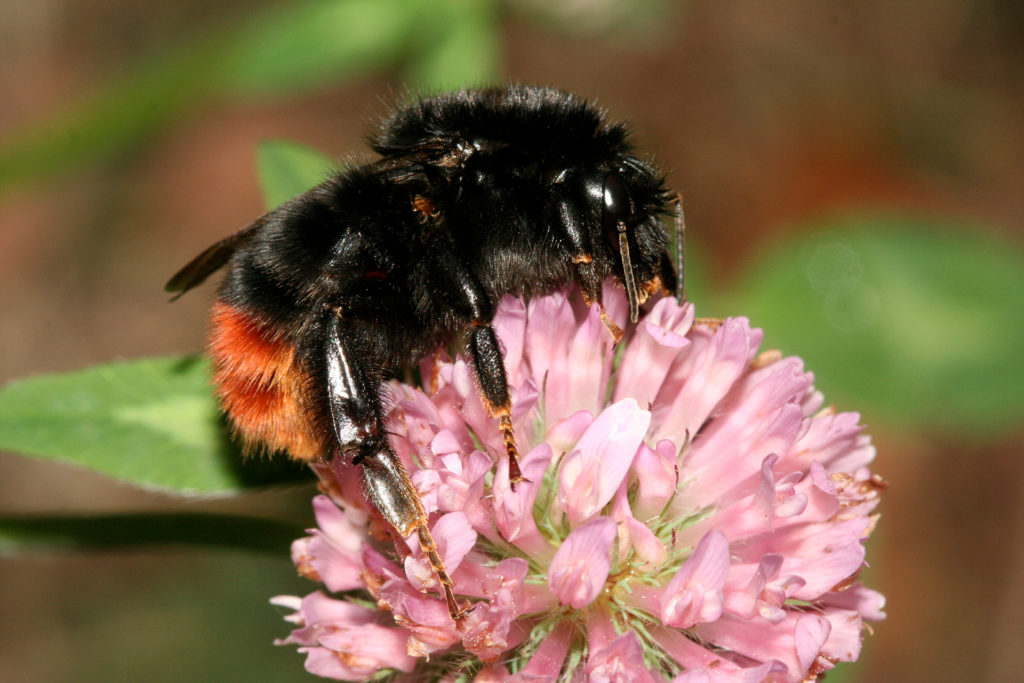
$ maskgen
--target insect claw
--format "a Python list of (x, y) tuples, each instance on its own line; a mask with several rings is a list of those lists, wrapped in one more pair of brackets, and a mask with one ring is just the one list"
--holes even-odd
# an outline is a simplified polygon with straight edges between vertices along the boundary
[(456, 599), (450, 587), (444, 586), (444, 593), (449, 613), (451, 617), (456, 623), (456, 627), (461, 627), (465, 618), (472, 608), (472, 604), (467, 603), (465, 607), (461, 606)]
[(618, 344), (624, 336), (624, 332), (608, 315), (602, 304), (601, 309), (601, 320), (612, 336), (615, 344)]
[(450, 616), (457, 625), (463, 621), (471, 608), (471, 605), (464, 607), (459, 604), (450, 585), (443, 584), (442, 587), (446, 603)]
[(515, 491), (517, 484), (521, 482), (530, 482), (522, 474), (518, 459), (518, 450), (516, 444), (509, 410), (506, 409), (499, 412), (499, 425), (502, 432), (508, 460), (509, 474), (509, 480), (511, 489)]
[(522, 474), (517, 460), (513, 459), (509, 459), (509, 478), (510, 488), (515, 492), (517, 484), (524, 482), (527, 483), (531, 483), (531, 480), (525, 478)]
[(428, 559), (430, 565), (441, 585), (442, 590), (449, 613), (454, 621), (459, 622), (463, 619), (470, 609), (461, 607), (456, 599), (453, 589), (454, 583), (447, 572), (442, 559), (438, 552), (438, 548), (430, 532), (427, 524), (426, 517), (422, 517), (417, 523), (416, 529), (421, 548)]

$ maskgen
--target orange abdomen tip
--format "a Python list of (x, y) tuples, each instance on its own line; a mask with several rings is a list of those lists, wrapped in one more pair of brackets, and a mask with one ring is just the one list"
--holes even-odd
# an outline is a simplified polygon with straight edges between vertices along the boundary
[(212, 310), (210, 352), (213, 365), (213, 377), (221, 404), (244, 447), (249, 450), (262, 446), (271, 451), (287, 451), (292, 457), (303, 460), (313, 460), (325, 454), (325, 445), (314, 429), (314, 420), (306, 405), (305, 391), (310, 379), (295, 360), (295, 347), (285, 340), (274, 338), (270, 330), (244, 311), (218, 301)]

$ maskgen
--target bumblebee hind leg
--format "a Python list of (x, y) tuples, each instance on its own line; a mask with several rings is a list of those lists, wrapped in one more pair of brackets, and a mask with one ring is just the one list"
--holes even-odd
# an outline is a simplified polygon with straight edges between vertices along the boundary
[(421, 547), (440, 583), (449, 612), (454, 620), (461, 620), (465, 614), (455, 598), (452, 580), (447, 572), (429, 528), (426, 512), (405, 468), (388, 441), (384, 424), (379, 382), (371, 379), (359, 358), (349, 347), (340, 313), (335, 313), (328, 322), (326, 352), (326, 374), (330, 417), (334, 434), (341, 452), (351, 455), (353, 463), (361, 467), (364, 493), (369, 501), (392, 527), (404, 538), (415, 532), (418, 537)]

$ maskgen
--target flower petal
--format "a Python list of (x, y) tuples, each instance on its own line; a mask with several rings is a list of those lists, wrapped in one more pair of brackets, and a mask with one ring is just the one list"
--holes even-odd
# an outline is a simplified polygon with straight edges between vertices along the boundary
[(545, 637), (524, 668), (510, 680), (519, 683), (524, 683), (528, 681), (532, 683), (545, 682), (555, 683), (557, 681), (567, 654), (574, 629), (572, 624), (563, 622), (558, 625)]
[(722, 592), (729, 569), (729, 544), (724, 534), (714, 529), (703, 537), (693, 553), (676, 573), (665, 589), (660, 608), (662, 622), (680, 628), (689, 628), (698, 623), (712, 621), (721, 616), (723, 596)]
[(830, 607), (824, 609), (823, 615), (831, 626), (826, 643), (821, 647), (821, 654), (830, 660), (852, 662), (858, 659), (861, 651), (863, 622), (861, 614), (853, 610), (846, 610)]
[[(466, 514), (460, 511), (446, 514), (439, 518), (431, 527), (431, 533), (438, 547), (438, 551), (448, 572), (453, 572), (458, 568), (466, 554), (473, 548), (477, 539), (477, 534), (470, 524)], [(418, 590), (423, 591), (440, 586), (436, 574), (431, 566), (428, 558), (420, 553), (416, 556), (410, 555), (405, 558), (405, 572), (409, 582)], [(410, 543), (419, 551), (419, 540), (413, 533)]]
[(650, 422), (650, 412), (641, 409), (633, 399), (625, 399), (605, 409), (589, 427), (577, 443), (575, 449), (563, 459), (559, 474), (558, 501), (574, 526), (595, 516), (612, 498), (629, 469)]
[(815, 416), (811, 421), (809, 430), (794, 444), (792, 455), (805, 461), (814, 460), (821, 462), (829, 472), (854, 472), (870, 463), (874, 459), (875, 451), (868, 436), (863, 434), (863, 427), (859, 425), (860, 415), (856, 413), (840, 413)]
[[(321, 495), (314, 498), (313, 505), (319, 528), (311, 531), (313, 536), (295, 541), (292, 546), (292, 559), (302, 574), (320, 580), (332, 591), (351, 590), (362, 586), (362, 569), (358, 551), (367, 538), (365, 514), (360, 511), (343, 512), (329, 497)], [(351, 517), (363, 518), (362, 526), (356, 526)]]
[[(297, 604), (289, 599), (288, 607), (297, 611), (287, 619), (300, 626), (284, 639), (279, 639), (276, 644), (318, 645), (320, 634), (339, 628), (346, 628), (371, 623), (376, 620), (376, 613), (369, 609), (329, 597), (322, 592), (318, 591), (303, 597)], [(277, 598), (274, 604), (281, 604), (281, 599)]]
[(635, 632), (627, 631), (606, 646), (591, 653), (587, 660), (586, 671), (588, 683), (624, 683), (634, 681), (645, 683), (656, 683), (657, 680), (644, 663), (643, 652), (639, 638)]
[(411, 671), (416, 666), (416, 659), (406, 653), (406, 634), (403, 629), (384, 627), (373, 623), (357, 626), (325, 633), (320, 639), (322, 647), (310, 649), (307, 653), (306, 667), (310, 672), (318, 675), (346, 680), (368, 680), (383, 669), (395, 669), (405, 672)]
[(724, 609), (738, 616), (748, 619), (758, 616), (773, 623), (781, 621), (785, 616), (784, 602), (807, 583), (802, 579), (792, 575), (779, 576), (785, 558), (777, 554), (770, 554), (762, 557), (752, 577), (745, 584), (743, 580), (747, 567), (737, 565), (730, 574), (724, 592), (725, 601)]
[[(600, 310), (569, 290), (530, 299), (504, 298), (494, 319), (512, 392), (512, 420), (526, 481), (511, 490), (502, 432), (483, 404), (471, 363), (436, 352), (420, 364), (426, 392), (391, 381), (388, 435), (418, 490), (465, 616), (456, 623), (439, 595), (437, 579), (414, 537), (392, 544), (393, 532), (377, 515), (369, 515), (360, 490), (362, 471), (340, 459), (313, 464), (329, 497), (315, 502), (319, 527), (293, 545), (293, 558), (303, 575), (346, 593), (340, 601), (322, 595), (274, 598), (294, 627), (282, 643), (299, 644), (311, 671), (363, 681), (430, 659), (426, 669), (450, 683), (472, 667), (480, 680), (661, 681), (672, 671), (680, 682), (803, 680), (859, 656), (864, 619), (884, 619), (884, 598), (853, 580), (864, 563), (863, 542), (877, 521), (871, 516), (886, 483), (867, 468), (875, 453), (855, 413), (836, 414), (827, 404), (800, 360), (773, 351), (757, 352), (763, 334), (741, 318), (691, 328), (694, 307), (655, 297), (639, 326), (630, 326), (623, 288), (605, 283), (602, 300), (608, 316), (626, 329), (619, 366)], [(372, 598), (350, 602), (361, 588)]]
[(554, 453), (565, 453), (571, 450), (594, 421), (594, 415), (587, 411), (579, 411), (567, 417), (556, 421), (550, 427), (546, 436), (546, 441)]
[(552, 457), (551, 448), (546, 444), (542, 444), (530, 452), (521, 462), (523, 475), (528, 481), (521, 482), (513, 492), (509, 480), (508, 460), (504, 457), (499, 464), (492, 486), (494, 521), (500, 533), (508, 542), (513, 543), (529, 555), (535, 557), (550, 557), (552, 553), (551, 544), (540, 534), (533, 517), (533, 506)]
[(671, 298), (663, 298), (657, 302), (651, 311), (637, 327), (636, 332), (626, 348), (622, 361), (617, 370), (614, 400), (631, 397), (643, 405), (649, 405), (653, 403), (668, 375), (668, 370), (682, 350), (690, 346), (690, 341), (685, 337), (693, 321), (693, 305), (680, 306)]
[(859, 583), (855, 583), (845, 590), (829, 592), (821, 600), (826, 605), (855, 610), (870, 620), (882, 620), (886, 618), (886, 614), (883, 610), (886, 600), (885, 596)]
[(641, 520), (651, 519), (659, 516), (675, 493), (678, 480), (678, 452), (674, 443), (668, 440), (661, 440), (654, 450), (642, 443), (633, 463), (633, 469), (638, 481), (638, 488), (634, 515)]
[(692, 669), (672, 679), (671, 683), (762, 683), (779, 680), (776, 675), (785, 673), (786, 667), (778, 661), (772, 660), (758, 666), (743, 668), (733, 665), (702, 669)]
[(692, 640), (683, 631), (659, 626), (651, 630), (651, 638), (681, 666), (689, 671), (672, 680), (688, 683), (709, 681), (718, 682), (762, 683), (769, 680), (774, 682), (773, 674), (785, 674), (787, 668), (781, 661), (769, 660), (757, 666), (750, 666), (747, 659), (742, 666), (712, 651)]
[[(687, 450), (683, 465), (681, 479), (700, 479), (701, 486), (688, 488), (686, 497), (680, 497), (675, 503), (699, 509), (715, 503), (722, 498), (732, 499), (750, 492), (756, 485), (764, 458), (772, 454), (788, 453), (794, 443), (806, 428), (806, 419), (797, 400), (809, 387), (809, 380), (798, 359), (788, 359), (771, 364), (746, 378), (724, 404), (722, 415), (709, 422)], [(730, 453), (731, 457), (721, 457), (723, 453)]]
[(694, 435), (711, 414), (713, 410), (747, 369), (764, 334), (759, 330), (752, 330), (744, 317), (725, 320), (716, 331), (710, 332), (704, 327), (695, 328), (689, 336), (691, 347), (680, 356), (672, 373), (686, 378), (682, 383), (666, 381), (656, 402), (654, 427), (651, 438), (659, 439), (666, 438), (680, 445)]
[(524, 353), (527, 323), (527, 307), (521, 298), (506, 295), (499, 304), (493, 322), (493, 326), (503, 352), (503, 358), (509, 382), (511, 386), (518, 386), (526, 379), (528, 370), (524, 363)]
[[(564, 379), (567, 384), (569, 398), (562, 414), (583, 410), (594, 412), (599, 411), (604, 403), (607, 384), (613, 358), (613, 347), (614, 341), (600, 318), (600, 310), (598, 306), (591, 306), (576, 332), (570, 340), (566, 352), (566, 358), (571, 360), (566, 366), (567, 373)], [(560, 377), (548, 375), (548, 387)]]
[(856, 573), (863, 566), (864, 554), (863, 536), (870, 522), (868, 518), (856, 518), (851, 520), (833, 523), (820, 523), (789, 526), (774, 534), (752, 538), (736, 548), (737, 562), (755, 564), (764, 555), (774, 553), (780, 554), (785, 558), (780, 574), (798, 576), (807, 583), (793, 594), (796, 599), (813, 601)]
[(552, 560), (548, 573), (548, 586), (562, 604), (567, 604), (576, 609), (581, 609), (591, 603), (601, 591), (608, 576), (611, 562), (610, 552), (617, 528), (614, 521), (607, 517), (596, 517), (573, 531), (563, 542)]
[(572, 307), (564, 293), (556, 293), (550, 296), (532, 299), (527, 306), (528, 317), (525, 346), (525, 353), (533, 380), (542, 390), (544, 398), (543, 410), (545, 415), (559, 416), (568, 415), (572, 398), (570, 384), (567, 380), (570, 362), (567, 349), (575, 327), (575, 316)]
[(485, 662), (492, 662), (513, 645), (509, 640), (511, 623), (517, 615), (506, 609), (486, 603), (478, 603), (474, 608), (460, 623), (464, 648)]
[(782, 622), (773, 623), (757, 619), (751, 620), (740, 619), (727, 614), (717, 621), (696, 625), (696, 635), (707, 642), (727, 649), (761, 663), (775, 658), (787, 666), (787, 680), (803, 680), (827, 639), (830, 628), (829, 622), (823, 617), (791, 611)]

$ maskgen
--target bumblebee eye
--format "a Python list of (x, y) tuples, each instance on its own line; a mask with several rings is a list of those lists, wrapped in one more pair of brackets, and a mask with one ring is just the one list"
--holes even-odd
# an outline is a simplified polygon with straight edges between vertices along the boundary
[(630, 320), (637, 323), (639, 302), (636, 287), (636, 279), (632, 266), (629, 243), (629, 220), (632, 214), (631, 202), (627, 188), (617, 174), (611, 173), (605, 176), (603, 187), (603, 221), (605, 233), (613, 252), (618, 251), (623, 272), (623, 280), (630, 306)]
[(610, 242), (617, 247), (619, 227), (620, 222), (625, 223), (631, 214), (631, 203), (627, 189), (617, 174), (612, 173), (605, 176), (603, 186), (603, 216), (604, 228)]

